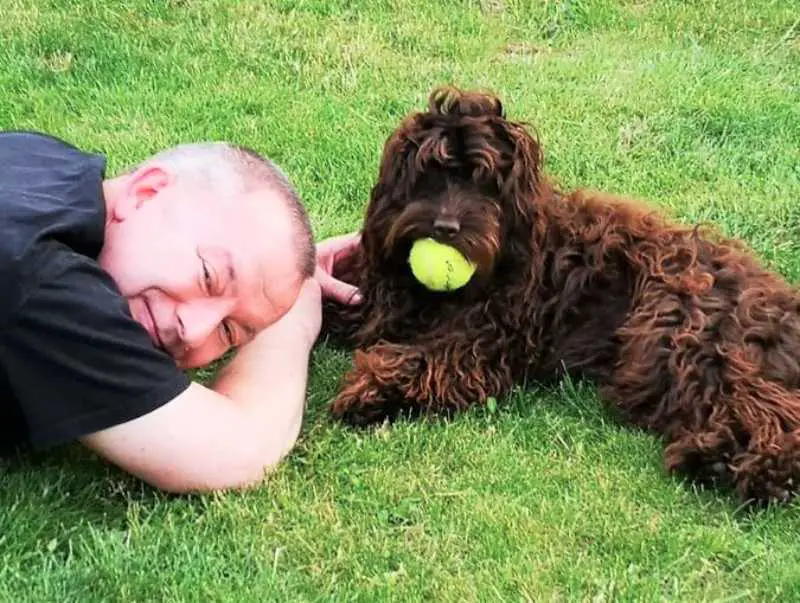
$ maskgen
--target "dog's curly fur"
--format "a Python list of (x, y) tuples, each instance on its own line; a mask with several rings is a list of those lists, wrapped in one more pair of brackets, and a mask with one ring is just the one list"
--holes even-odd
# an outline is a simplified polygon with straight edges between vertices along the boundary
[[(507, 393), (514, 384), (568, 374), (597, 381), (603, 397), (631, 424), (656, 432), (666, 440), (665, 466), (702, 483), (734, 485), (741, 498), (752, 503), (793, 499), (800, 475), (800, 295), (781, 278), (760, 265), (741, 243), (723, 238), (711, 229), (678, 225), (643, 205), (585, 191), (562, 193), (543, 176), (541, 146), (524, 124), (507, 120), (500, 100), (493, 95), (442, 88), (431, 93), (428, 110), (408, 116), (386, 142), (377, 181), (368, 204), (359, 251), (336, 275), (359, 286), (365, 300), (358, 306), (325, 302), (323, 329), (336, 340), (356, 348), (354, 364), (330, 410), (335, 417), (361, 426), (405, 413), (450, 413)], [(454, 245), (478, 265), (476, 275), (464, 288), (452, 293), (431, 293), (413, 279), (407, 261), (411, 241), (429, 235)]]

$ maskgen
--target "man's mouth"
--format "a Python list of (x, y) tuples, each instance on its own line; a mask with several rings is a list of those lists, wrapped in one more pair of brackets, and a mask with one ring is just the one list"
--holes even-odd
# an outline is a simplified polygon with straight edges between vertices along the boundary
[(166, 351), (166, 348), (161, 338), (155, 318), (148, 301), (146, 298), (142, 297), (143, 304), (147, 312), (150, 326), (151, 337), (158, 348)]

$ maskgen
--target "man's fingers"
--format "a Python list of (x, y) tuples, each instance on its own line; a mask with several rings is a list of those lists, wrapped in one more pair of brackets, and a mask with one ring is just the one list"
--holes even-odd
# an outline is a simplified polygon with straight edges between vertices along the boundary
[(318, 250), (321, 254), (325, 254), (329, 253), (334, 256), (344, 250), (348, 250), (354, 248), (360, 243), (361, 237), (361, 233), (349, 233), (329, 238), (323, 241), (317, 246)]
[(342, 304), (356, 304), (361, 302), (361, 295), (357, 287), (333, 277), (338, 262), (347, 262), (360, 243), (361, 233), (350, 233), (327, 239), (317, 246), (318, 258), (318, 265), (314, 277), (320, 285), (324, 297), (331, 298)]
[(361, 295), (358, 288), (343, 281), (334, 278), (323, 270), (319, 269), (316, 272), (315, 277), (319, 283), (324, 297), (332, 298), (340, 303), (347, 304), (356, 304), (361, 302)]

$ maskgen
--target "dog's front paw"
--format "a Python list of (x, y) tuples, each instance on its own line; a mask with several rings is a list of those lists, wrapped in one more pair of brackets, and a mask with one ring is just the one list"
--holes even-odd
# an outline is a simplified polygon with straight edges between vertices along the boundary
[(369, 383), (365, 380), (351, 384), (343, 389), (332, 403), (330, 410), (333, 417), (349, 425), (362, 427), (380, 422), (389, 415), (382, 396), (377, 388)]

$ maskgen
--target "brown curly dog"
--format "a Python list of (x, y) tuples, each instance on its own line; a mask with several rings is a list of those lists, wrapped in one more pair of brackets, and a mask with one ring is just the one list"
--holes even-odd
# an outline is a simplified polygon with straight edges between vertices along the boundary
[[(325, 303), (324, 328), (333, 339), (356, 348), (354, 362), (330, 411), (350, 424), (363, 425), (404, 414), (450, 413), (507, 393), (514, 384), (568, 375), (597, 381), (602, 395), (630, 424), (656, 432), (664, 438), (666, 467), (701, 483), (733, 485), (746, 502), (788, 501), (794, 497), (800, 478), (800, 297), (781, 277), (765, 269), (740, 245), (703, 228), (675, 225), (651, 209), (601, 194), (559, 192), (542, 174), (540, 145), (522, 124), (506, 120), (501, 102), (494, 96), (446, 88), (432, 92), (428, 111), (410, 115), (388, 139), (365, 217), (360, 251), (337, 275), (359, 286), (365, 301), (356, 307)], [(453, 245), (478, 266), (474, 277), (464, 288), (448, 293), (431, 292), (414, 280), (407, 263), (411, 242), (420, 237), (433, 237)]]

